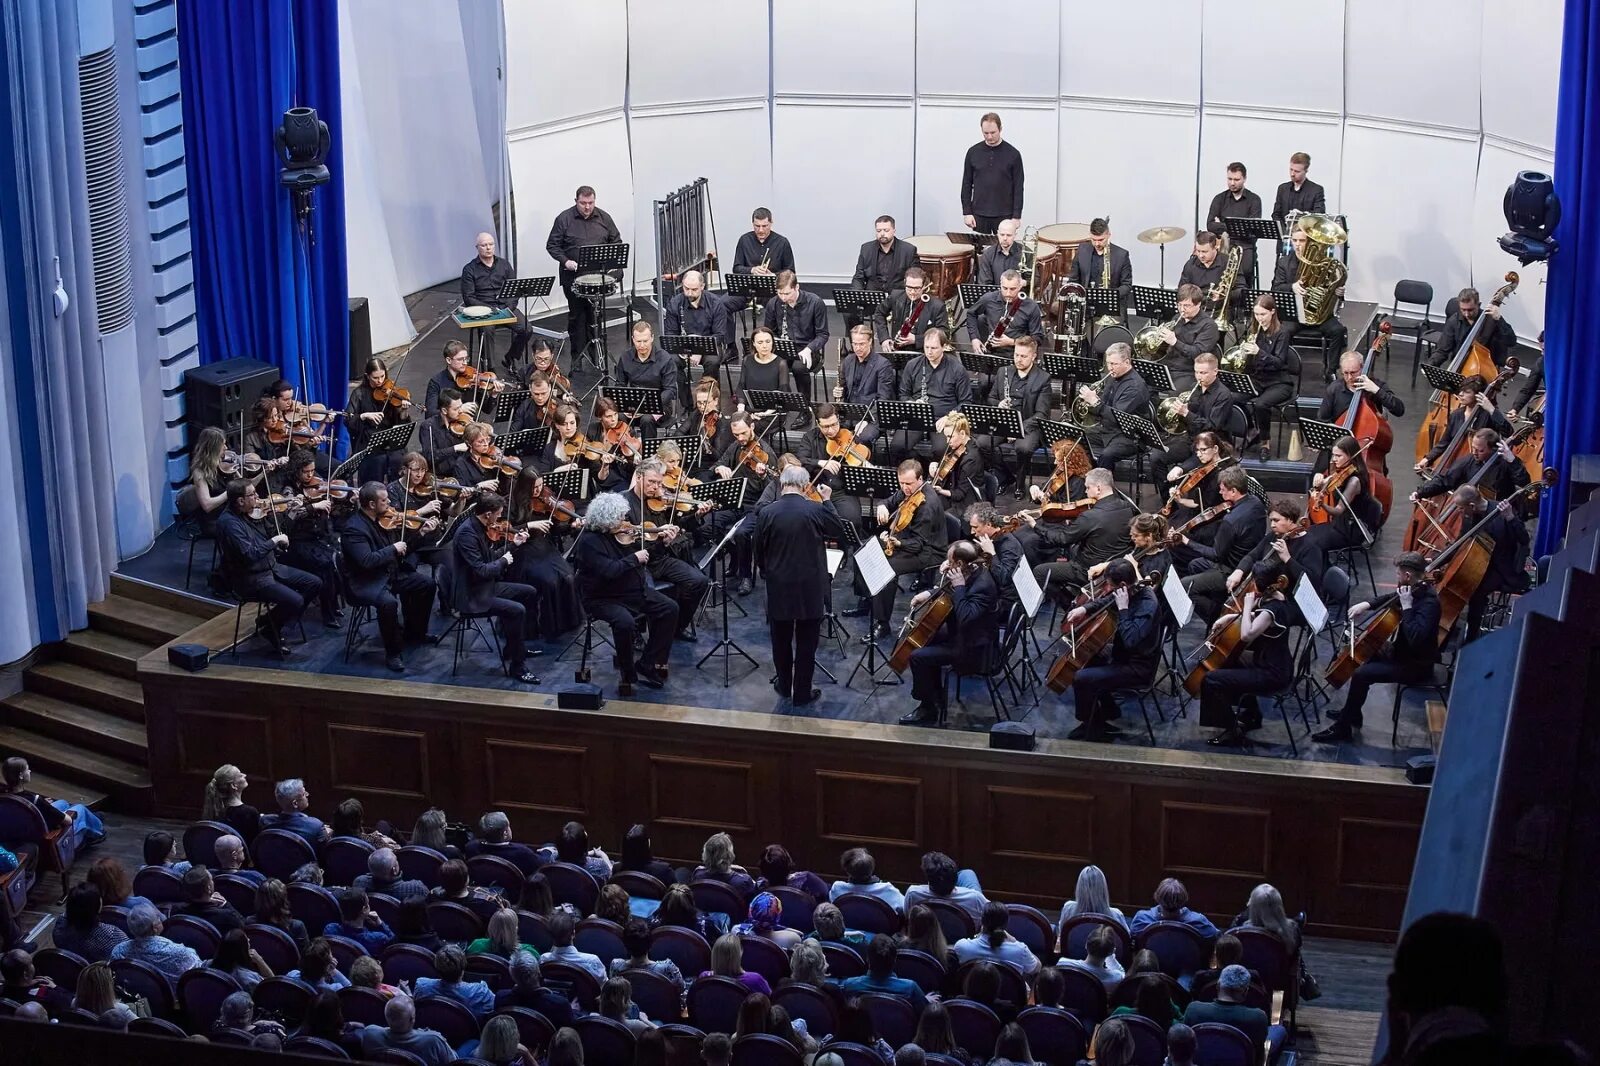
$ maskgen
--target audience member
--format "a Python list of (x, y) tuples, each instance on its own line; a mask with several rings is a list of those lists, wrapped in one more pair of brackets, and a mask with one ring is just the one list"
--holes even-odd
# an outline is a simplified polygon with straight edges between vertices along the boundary
[(223, 1001), (213, 1025), (213, 1031), (233, 1030), (255, 1037), (270, 1035), (280, 1040), (288, 1034), (282, 1023), (275, 1020), (256, 1017), (254, 1005), (250, 993), (245, 991), (230, 993)]
[(513, 983), (512, 987), (501, 991), (496, 995), (495, 1006), (498, 1011), (512, 1007), (522, 1007), (533, 1010), (543, 1015), (556, 1027), (571, 1026), (575, 1009), (568, 998), (542, 985), (540, 962), (533, 953), (521, 949), (509, 959)]
[(778, 886), (787, 886), (805, 892), (820, 903), (828, 900), (828, 885), (821, 877), (810, 871), (797, 870), (791, 855), (786, 848), (779, 844), (770, 844), (764, 849), (760, 862), (761, 877), (757, 882), (758, 888), (765, 889)]
[(264, 882), (258, 887), (256, 895), (254, 922), (280, 929), (292, 938), (298, 951), (303, 953), (309, 944), (310, 938), (303, 922), (292, 917), (286, 886), (283, 882), (274, 878)]
[(624, 924), (622, 938), (628, 957), (611, 961), (609, 970), (612, 976), (625, 976), (628, 970), (647, 969), (671, 981), (681, 992), (686, 984), (677, 965), (670, 959), (653, 960), (648, 957), (650, 942), (650, 927), (648, 922), (641, 918), (631, 918)]
[(832, 883), (830, 890), (830, 900), (836, 900), (844, 894), (864, 894), (876, 896), (888, 903), (896, 911), (904, 911), (904, 897), (894, 885), (876, 877), (874, 857), (864, 848), (857, 847), (848, 850), (840, 857), (845, 878)]
[(656, 878), (666, 886), (674, 882), (674, 872), (669, 864), (654, 857), (651, 840), (647, 828), (642, 824), (633, 824), (622, 840), (621, 857), (616, 870), (643, 873)]
[(597, 1013), (601, 1016), (627, 1026), (636, 1037), (641, 1032), (652, 1027), (649, 1021), (639, 1018), (637, 1008), (632, 1005), (631, 986), (624, 977), (612, 977), (605, 980), (601, 988)]
[(585, 827), (577, 821), (569, 821), (562, 828), (555, 844), (555, 860), (585, 868), (602, 885), (611, 875), (612, 863), (603, 849), (597, 847), (591, 848)]
[(726, 934), (717, 938), (712, 946), (711, 957), (711, 968), (699, 975), (703, 977), (713, 975), (731, 978), (740, 982), (749, 990), (770, 996), (771, 989), (767, 981), (759, 973), (745, 970), (742, 965), (742, 943), (736, 935)]
[(394, 938), (394, 933), (380, 916), (371, 911), (367, 894), (359, 888), (347, 888), (338, 893), (341, 921), (328, 923), (323, 932), (323, 936), (339, 936), (358, 942), (371, 954), (379, 954)]
[(1287, 916), (1281, 893), (1273, 885), (1264, 883), (1256, 886), (1249, 896), (1246, 909), (1234, 918), (1230, 928), (1248, 928), (1263, 929), (1276, 934), (1294, 954), (1299, 955), (1302, 942), (1302, 934), (1299, 923)]
[(732, 931), (737, 935), (747, 935), (758, 936), (772, 941), (785, 950), (790, 950), (804, 938), (799, 932), (785, 927), (782, 922), (782, 903), (776, 896), (768, 892), (758, 892), (750, 902), (747, 921), (738, 924)]
[(298, 979), (310, 985), (317, 991), (336, 991), (350, 985), (348, 977), (338, 970), (336, 960), (329, 943), (325, 938), (319, 936), (311, 941), (301, 958), (299, 968), (290, 972), (287, 976)]
[(914, 1043), (909, 1043), (896, 1050), (894, 1061), (894, 1066), (925, 1066), (926, 1060), (926, 1055), (922, 1048)]
[[(732, 1056), (731, 1037), (724, 1033), (708, 1033), (701, 1044), (701, 1057), (706, 1066), (729, 1066)], [(814, 1066), (826, 1066), (820, 1055)], [(835, 1066), (843, 1066), (842, 1062), (838, 1062)], [(836, 1061), (839, 1056), (832, 1056)]]
[(944, 1055), (966, 1063), (970, 1061), (970, 1055), (957, 1044), (948, 1011), (939, 999), (935, 998), (927, 1001), (918, 1019), (913, 1042), (926, 1053)]
[[(845, 1066), (843, 1057), (836, 1052), (828, 1051), (824, 1051), (815, 1056), (811, 1066)], [(710, 1059), (707, 1060), (709, 1066)]]
[(518, 909), (548, 919), (555, 908), (552, 890), (548, 880), (543, 873), (535, 873), (525, 880), (518, 904)]
[(289, 884), (308, 884), (320, 887), (324, 885), (325, 874), (323, 870), (315, 861), (305, 863), (295, 869), (290, 875)]
[(819, 1046), (818, 1041), (808, 1033), (805, 1020), (792, 1018), (788, 1011), (780, 1004), (773, 1004), (768, 1011), (768, 1035), (776, 1036), (788, 1042), (804, 1059), (813, 1055)]
[(491, 954), (509, 959), (520, 949), (537, 955), (537, 948), (519, 942), (519, 921), (516, 911), (508, 906), (504, 906), (491, 917), (487, 925), (485, 937), (478, 938), (468, 943), (465, 950), (467, 955)]
[(309, 803), (309, 794), (302, 780), (292, 778), (279, 781), (275, 787), (274, 794), (279, 809), (277, 813), (263, 814), (260, 818), (260, 828), (265, 829), (279, 829), (298, 834), (314, 847), (331, 836), (331, 831), (322, 821), (306, 813)]
[(344, 1017), (342, 1001), (337, 993), (325, 991), (317, 995), (308, 1009), (303, 1023), (296, 1035), (317, 1038), (337, 1044), (349, 1053), (360, 1052), (359, 1025), (347, 1025)]
[(371, 844), (376, 848), (397, 849), (402, 845), (385, 831), (391, 828), (381, 821), (377, 829), (368, 830), (364, 824), (364, 806), (358, 798), (350, 797), (341, 801), (335, 809), (331, 824), (331, 835), (357, 838)]
[(497, 1016), (490, 1019), (484, 1026), (474, 1057), (497, 1066), (537, 1066), (537, 1061), (530, 1049), (521, 1044), (516, 1022), (511, 1016)]
[(236, 830), (245, 841), (252, 842), (260, 829), (260, 815), (256, 808), (243, 802), (242, 795), (248, 785), (248, 778), (237, 766), (226, 764), (217, 769), (205, 788), (201, 817), (205, 820), (225, 824)]
[(427, 909), (427, 897), (411, 897), (400, 902), (394, 930), (396, 941), (421, 947), (431, 952), (437, 952), (443, 945), (443, 941), (432, 928)]
[(571, 944), (575, 934), (575, 922), (571, 915), (563, 912), (557, 912), (550, 918), (548, 927), (553, 946), (541, 957), (548, 961), (558, 961), (581, 967), (593, 975), (596, 980), (603, 983), (607, 978), (605, 963), (596, 955), (580, 951)]
[(950, 947), (936, 913), (925, 902), (908, 906), (906, 928), (900, 939), (900, 946), (926, 953), (949, 969), (954, 969), (959, 962)]
[(351, 986), (369, 988), (377, 991), (387, 999), (400, 992), (403, 988), (385, 983), (382, 963), (376, 958), (369, 955), (356, 957), (350, 964), (348, 975)]
[(697, 909), (690, 887), (682, 883), (669, 886), (659, 906), (649, 920), (653, 928), (663, 926), (674, 926), (692, 929), (708, 939), (714, 939), (718, 932), (707, 917)]
[(250, 882), (252, 886), (257, 886), (266, 879), (264, 874), (259, 871), (244, 867), (248, 857), (244, 843), (241, 837), (229, 834), (218, 837), (214, 845), (215, 864), (209, 868), (215, 874), (225, 873), (240, 877)]
[[(659, 1029), (651, 1028), (639, 1034), (636, 1039), (633, 1066), (669, 1066), (668, 1054), (669, 1050), (665, 1038)], [(526, 1066), (535, 1066), (532, 1062)]]
[(443, 1037), (435, 1031), (416, 1028), (415, 1005), (411, 997), (401, 994), (389, 1000), (384, 1010), (385, 1026), (369, 1025), (361, 1030), (360, 1041), (363, 1058), (371, 1058), (383, 1050), (398, 1049), (416, 1056), (427, 1066), (441, 1066), (454, 1060), (455, 1054)]
[(813, 923), (814, 931), (811, 937), (823, 942), (846, 945), (857, 948), (864, 948), (870, 937), (859, 931), (847, 929), (842, 912), (834, 903), (821, 903), (813, 911)]
[(1270, 1043), (1269, 1061), (1274, 1058), (1285, 1034), (1281, 1027), (1270, 1027), (1267, 1014), (1263, 1010), (1245, 1005), (1251, 982), (1249, 971), (1245, 967), (1235, 964), (1224, 968), (1218, 978), (1216, 986), (1216, 999), (1212, 1002), (1192, 1001), (1183, 1014), (1182, 1021), (1192, 1027), (1203, 1023), (1214, 1022), (1231, 1025), (1245, 1033), (1254, 1049)]
[(468, 857), (491, 855), (512, 863), (526, 876), (531, 875), (549, 860), (527, 845), (513, 840), (511, 824), (507, 815), (499, 811), (491, 811), (482, 816), (479, 823), (479, 836), (469, 843), (465, 850)]
[(909, 886), (903, 899), (907, 908), (931, 898), (941, 899), (959, 906), (970, 915), (975, 923), (980, 921), (988, 901), (982, 892), (976, 874), (968, 869), (961, 869), (951, 857), (941, 852), (926, 852), (920, 861), (925, 884)]
[(980, 960), (967, 971), (959, 998), (979, 1003), (992, 1009), (1003, 1023), (1014, 1020), (1018, 1012), (1025, 1005), (1001, 998), (1001, 974), (998, 963)]
[(209, 967), (231, 974), (245, 991), (251, 991), (262, 979), (274, 976), (273, 972), (260, 955), (251, 946), (245, 930), (241, 927), (230, 931), (223, 936), (216, 953), (209, 963)]
[(584, 1066), (584, 1056), (582, 1042), (576, 1031), (571, 1028), (560, 1028), (553, 1036), (546, 1060), (546, 1066)]
[(891, 1066), (894, 1057), (893, 1048), (877, 1033), (872, 1016), (859, 999), (853, 997), (848, 999), (838, 1013), (838, 1030), (835, 1034), (835, 1040), (859, 1044), (875, 1051), (886, 1066)]
[(1110, 904), (1108, 884), (1103, 872), (1098, 866), (1088, 865), (1081, 870), (1076, 885), (1074, 897), (1063, 905), (1058, 922), (1058, 926), (1077, 916), (1088, 914), (1101, 914), (1112, 918), (1126, 929), (1129, 923), (1121, 911)]
[(56, 1016), (71, 1006), (72, 992), (57, 987), (51, 978), (37, 975), (29, 952), (19, 949), (12, 949), (0, 956), (0, 997), (18, 1004), (37, 1004), (50, 1016)]
[(1031, 980), (1042, 964), (1029, 948), (1006, 930), (1010, 915), (1003, 903), (990, 902), (983, 909), (979, 933), (952, 945), (952, 950), (962, 963), (983, 960), (1007, 963)]
[(102, 907), (100, 892), (93, 884), (86, 881), (73, 886), (67, 893), (63, 917), (52, 929), (54, 947), (75, 953), (90, 963), (109, 959), (113, 948), (129, 939), (123, 931), (99, 920)]
[(996, 1041), (994, 1056), (990, 1060), (989, 1066), (1030, 1066), (1034, 1061), (1027, 1037), (1021, 1026), (1014, 1021), (1003, 1026)]
[(137, 1015), (131, 1007), (121, 1001), (117, 994), (115, 974), (107, 961), (97, 961), (83, 968), (79, 973), (72, 1007), (88, 1011), (100, 1018), (104, 1025), (107, 1013), (120, 1016), (122, 1028)]
[(1119, 1006), (1111, 1011), (1112, 1016), (1138, 1014), (1157, 1024), (1163, 1031), (1180, 1018), (1182, 1012), (1171, 1000), (1168, 987), (1165, 982), (1151, 979), (1138, 981), (1134, 988), (1133, 1003)]
[(215, 890), (213, 878), (210, 871), (202, 867), (193, 866), (181, 878), (181, 891), (185, 902), (175, 908), (173, 913), (190, 916), (208, 922), (220, 933), (244, 929), (245, 918)]
[(421, 880), (404, 879), (396, 852), (388, 847), (379, 847), (368, 856), (367, 863), (368, 872), (353, 879), (351, 887), (360, 889), (370, 894), (380, 894), (389, 896), (401, 902), (409, 898), (426, 896), (429, 888)]
[(829, 992), (833, 987), (829, 982), (826, 956), (815, 941), (804, 940), (790, 952), (790, 974), (779, 981), (778, 988), (791, 984), (802, 984)]
[(115, 906), (130, 909), (141, 905), (154, 906), (149, 899), (132, 894), (132, 880), (125, 866), (116, 858), (104, 856), (92, 863), (84, 878), (100, 890), (103, 906)]
[(430, 890), (427, 899), (458, 903), (466, 906), (482, 917), (489, 915), (500, 905), (500, 897), (493, 891), (487, 888), (470, 884), (470, 874), (465, 862), (459, 859), (451, 859), (440, 865), (438, 872), (438, 886)]
[(431, 808), (418, 816), (409, 842), (412, 846), (427, 847), (442, 854), (447, 858), (459, 859), (465, 857), (458, 848), (449, 843), (447, 836), (448, 821), (444, 811), (437, 808)]
[(744, 868), (735, 863), (734, 845), (730, 835), (724, 832), (711, 834), (703, 844), (701, 864), (693, 871), (693, 880), (708, 879), (722, 882), (737, 891), (747, 903), (756, 892), (755, 882)]
[(1132, 1030), (1122, 1018), (1108, 1018), (1099, 1026), (1094, 1035), (1096, 1057), (1094, 1066), (1132, 1066), (1136, 1049)]
[(609, 883), (601, 886), (594, 912), (594, 917), (610, 921), (620, 926), (632, 916), (630, 899), (625, 889), (618, 885)]
[(464, 981), (466, 953), (457, 945), (447, 945), (435, 954), (434, 960), (437, 977), (418, 977), (414, 983), (417, 999), (437, 996), (454, 999), (468, 1008), (480, 1022), (495, 1010), (495, 993), (482, 981)]
[(163, 928), (161, 914), (154, 906), (147, 903), (132, 908), (128, 917), (128, 939), (112, 948), (111, 958), (145, 962), (165, 974), (175, 982), (185, 972), (203, 965), (197, 953), (186, 945), (179, 944), (161, 935)]
[(1089, 972), (1101, 981), (1108, 996), (1113, 993), (1124, 976), (1123, 966), (1116, 956), (1117, 938), (1107, 927), (1101, 926), (1091, 931), (1086, 944), (1087, 957), (1082, 961), (1065, 957), (1058, 959), (1057, 967), (1069, 967)]
[(907, 1000), (915, 1009), (922, 1009), (927, 997), (914, 981), (895, 975), (894, 970), (898, 950), (892, 937), (877, 933), (869, 942), (866, 953), (867, 974), (841, 980), (838, 985), (844, 993), (856, 995), (868, 992), (888, 994)]
[(1193, 1028), (1181, 1022), (1173, 1024), (1168, 1030), (1166, 1036), (1167, 1056), (1165, 1066), (1195, 1066), (1198, 1040)]
[(1060, 1007), (1065, 993), (1065, 980), (1060, 970), (1054, 965), (1041, 968), (1034, 982), (1034, 1003), (1039, 1006)]
[[(1244, 956), (1243, 944), (1236, 936), (1226, 932), (1219, 935), (1213, 945), (1211, 967), (1197, 972), (1191, 976), (1189, 989), (1192, 999), (1213, 999), (1216, 982), (1223, 969), (1230, 965), (1242, 964)], [(1252, 981), (1260, 985), (1260, 976), (1251, 970)]]
[(154, 830), (147, 834), (143, 845), (144, 867), (161, 867), (180, 877), (191, 866), (190, 862), (176, 859), (177, 846), (172, 834), (162, 830)]
[(735, 1041), (746, 1036), (758, 1034), (765, 1035), (769, 1027), (770, 998), (766, 995), (752, 991), (744, 998), (737, 1011), (733, 1036)]
[(1401, 936), (1387, 982), (1386, 1020), (1388, 1045), (1383, 1063), (1395, 1066), (1483, 1066), (1504, 1061), (1508, 980), (1501, 941), (1496, 929), (1485, 920), (1462, 914), (1438, 912), (1419, 917)]
[(1129, 922), (1129, 932), (1136, 936), (1148, 926), (1159, 921), (1181, 922), (1188, 925), (1206, 939), (1217, 937), (1219, 931), (1206, 916), (1188, 907), (1188, 893), (1182, 882), (1174, 878), (1167, 878), (1160, 883), (1154, 895), (1154, 906), (1138, 911)]
[(79, 850), (95, 846), (106, 837), (101, 819), (86, 806), (44, 796), (29, 788), (32, 779), (31, 770), (25, 757), (12, 756), (0, 763), (0, 777), (3, 777), (4, 791), (28, 801), (39, 811), (49, 833), (68, 825)]
[(53, 1020), (48, 1011), (42, 1004), (36, 1001), (27, 1001), (17, 1007), (12, 1016), (15, 1020), (23, 1022), (50, 1024)]

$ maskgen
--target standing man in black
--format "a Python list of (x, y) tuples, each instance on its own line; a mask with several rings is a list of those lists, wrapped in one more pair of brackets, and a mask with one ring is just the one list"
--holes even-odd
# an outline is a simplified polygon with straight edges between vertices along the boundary
[[(918, 701), (916, 708), (899, 719), (899, 725), (944, 724), (947, 709), (942, 669), (946, 664), (967, 672), (978, 672), (988, 665), (997, 649), (1000, 618), (1000, 594), (986, 563), (987, 558), (972, 540), (960, 540), (950, 544), (939, 574), (950, 585), (947, 592), (954, 605), (938, 630), (926, 644), (911, 653), (909, 664), (912, 680), (912, 697)], [(936, 594), (934, 590), (926, 590), (913, 597), (909, 609), (913, 611)]]
[[(401, 654), (404, 643), (420, 644), (426, 637), (434, 596), (434, 583), (418, 573), (415, 561), (407, 557), (409, 546), (405, 539), (383, 529), (378, 521), (393, 510), (385, 485), (370, 481), (361, 487), (358, 500), (360, 510), (343, 525), (340, 544), (352, 604), (374, 608), (389, 670), (402, 674), (406, 670)], [(430, 517), (423, 528), (425, 534), (438, 526), (438, 520)], [(403, 608), (404, 628), (400, 621)]]
[(787, 360), (790, 372), (801, 395), (809, 397), (811, 393), (811, 369), (823, 359), (828, 339), (828, 309), (820, 297), (802, 290), (793, 271), (781, 271), (776, 278), (776, 296), (767, 302), (761, 320), (778, 338), (791, 341), (799, 347), (797, 356)]
[(1102, 217), (1091, 220), (1089, 241), (1078, 244), (1073, 264), (1073, 281), (1086, 288), (1101, 287), (1109, 274), (1109, 288), (1117, 290), (1119, 307), (1115, 311), (1120, 316), (1132, 304), (1133, 274), (1129, 255), (1125, 248), (1113, 244), (1108, 221)]
[(1000, 277), (1008, 271), (1020, 271), (1022, 247), (1015, 240), (1019, 223), (1009, 219), (1003, 219), (996, 228), (997, 241), (985, 248), (979, 257), (975, 280), (979, 285), (998, 285)]
[(1323, 187), (1307, 178), (1307, 174), (1311, 160), (1307, 153), (1297, 152), (1291, 155), (1289, 163), (1289, 180), (1278, 186), (1271, 217), (1282, 224), (1289, 212), (1297, 210), (1303, 213), (1325, 213), (1326, 201)]
[(996, 233), (998, 225), (1007, 219), (1019, 225), (1023, 210), (1024, 168), (1020, 151), (1003, 139), (1001, 118), (997, 113), (990, 112), (983, 115), (980, 121), (982, 140), (968, 149), (964, 160), (961, 190), (963, 221), (968, 228), (980, 233)]
[(576, 258), (579, 247), (601, 244), (621, 243), (620, 233), (610, 215), (595, 205), (596, 195), (592, 187), (585, 185), (576, 190), (574, 206), (556, 215), (547, 242), (546, 251), (559, 265), (559, 282), (567, 298), (569, 343), (573, 361), (580, 357), (591, 340), (595, 322), (594, 312), (588, 300), (573, 293), (572, 285), (580, 273)]
[(526, 650), (523, 639), (526, 615), (536, 610), (537, 592), (532, 586), (500, 580), (513, 562), (512, 549), (525, 541), (527, 532), (520, 531), (497, 544), (490, 539), (488, 528), (503, 517), (506, 507), (505, 499), (493, 492), (477, 498), (471, 506), (469, 516), (457, 525), (452, 541), (450, 568), (454, 594), (452, 605), (459, 614), (489, 614), (500, 623), (508, 676), (524, 684), (539, 684), (541, 678), (526, 667)]
[[(1262, 218), (1262, 203), (1259, 195), (1245, 187), (1247, 173), (1244, 163), (1235, 161), (1228, 164), (1225, 189), (1213, 198), (1207, 211), (1206, 230), (1219, 237), (1227, 234), (1225, 220), (1229, 218)], [(1256, 241), (1238, 242), (1242, 252), (1240, 278), (1254, 278), (1256, 259)]]
[(261, 504), (254, 482), (235, 480), (227, 484), (228, 504), (217, 520), (216, 534), (221, 553), (221, 569), (228, 586), (241, 599), (270, 605), (269, 613), (258, 619), (255, 632), (269, 641), (281, 657), (289, 652), (283, 636), (285, 625), (298, 619), (309, 601), (321, 593), (322, 581), (314, 575), (276, 562), (276, 553), (289, 548), (289, 537), (283, 532), (266, 533), (251, 515)]
[[(648, 573), (649, 553), (628, 528), (635, 519), (622, 495), (604, 492), (593, 499), (586, 512), (584, 525), (572, 549), (572, 562), (577, 573), (582, 601), (592, 617), (609, 625), (621, 680), (618, 691), (620, 698), (633, 697), (637, 682), (661, 690), (665, 681), (654, 665), (667, 660), (679, 619), (677, 603), (651, 587)], [(635, 665), (636, 610), (647, 618), (647, 635), (643, 665)]]
[[(919, 261), (915, 245), (896, 237), (896, 224), (893, 217), (885, 214), (875, 219), (875, 239), (862, 245), (851, 283), (851, 288), (893, 293), (903, 286), (907, 271), (918, 265)], [(845, 321), (847, 326), (854, 326), (860, 319), (854, 315), (847, 315)]]
[(761, 559), (768, 592), (767, 614), (776, 676), (772, 685), (780, 697), (793, 699), (795, 706), (809, 705), (820, 697), (820, 690), (812, 687), (816, 653), (830, 584), (825, 555), (825, 543), (843, 541), (844, 531), (831, 502), (832, 489), (824, 483), (817, 488), (824, 502), (818, 504), (803, 495), (810, 481), (804, 467), (789, 466), (780, 477), (780, 498), (759, 512), (754, 539), (756, 555)]
[(513, 333), (513, 342), (506, 356), (506, 367), (514, 367), (524, 356), (531, 333), (524, 315), (511, 303), (502, 299), (499, 294), (505, 283), (515, 279), (516, 272), (511, 262), (495, 255), (496, 243), (493, 234), (481, 231), (476, 238), (477, 255), (462, 268), (460, 283), (460, 293), (463, 306), (479, 305), (512, 312), (515, 322), (510, 327)]
[(741, 235), (737, 245), (732, 271), (738, 273), (776, 275), (784, 271), (795, 272), (796, 266), (790, 242), (782, 235), (774, 231), (771, 210), (759, 206), (752, 214), (752, 229)]
[(1457, 351), (1471, 332), (1480, 314), (1487, 315), (1486, 319), (1475, 340), (1487, 348), (1497, 368), (1502, 367), (1517, 343), (1515, 332), (1502, 318), (1500, 306), (1491, 302), (1484, 306), (1477, 290), (1469, 287), (1461, 290), (1457, 297), (1458, 311), (1445, 320), (1437, 346), (1428, 361), (1434, 366), (1448, 366), (1453, 361)]

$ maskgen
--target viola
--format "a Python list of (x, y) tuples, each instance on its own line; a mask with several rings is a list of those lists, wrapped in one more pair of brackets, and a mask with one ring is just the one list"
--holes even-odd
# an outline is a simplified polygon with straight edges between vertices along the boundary
[(530, 501), (530, 510), (534, 513), (548, 516), (550, 520), (559, 523), (576, 521), (580, 516), (571, 503), (560, 498), (547, 486), (542, 486)]
[(905, 498), (898, 507), (890, 522), (889, 535), (885, 540), (883, 548), (885, 556), (891, 556), (899, 545), (898, 535), (904, 533), (909, 527), (918, 508), (925, 502), (926, 496), (925, 490), (919, 489), (918, 491)]
[(232, 477), (241, 476), (254, 477), (266, 470), (267, 462), (254, 452), (239, 453), (227, 449), (219, 461), (219, 473)]
[(392, 508), (377, 519), (381, 528), (392, 531), (403, 528), (409, 531), (420, 531), (427, 519), (413, 510), (402, 511)]
[(1176, 487), (1176, 492), (1171, 495), (1160, 511), (1163, 516), (1170, 516), (1178, 498), (1196, 491), (1203, 482), (1232, 458), (1220, 456), (1216, 460), (1200, 465), (1187, 473)]
[(426, 491), (420, 494), (434, 496), (449, 499), (458, 497), (469, 488), (454, 478), (437, 478), (431, 477), (426, 484)]
[(472, 457), (476, 465), (485, 472), (495, 471), (508, 476), (515, 476), (521, 472), (523, 465), (521, 458), (504, 453), (497, 447), (485, 452), (475, 452)]
[(957, 448), (947, 447), (936, 468), (934, 477), (935, 483), (942, 486), (949, 480), (954, 473), (966, 449), (966, 443)]
[(740, 448), (737, 456), (737, 465), (754, 467), (758, 465), (764, 465), (770, 463), (770, 455), (761, 445), (759, 440), (754, 440)]
[(460, 415), (453, 418), (442, 412), (441, 417), (450, 433), (454, 436), (459, 437), (463, 436), (465, 431), (472, 423), (472, 417), (464, 412)]
[(698, 501), (689, 498), (665, 497), (653, 497), (644, 501), (647, 509), (652, 513), (663, 514), (670, 512), (685, 514), (695, 511), (698, 507)]
[(256, 521), (275, 515), (292, 516), (305, 508), (302, 497), (284, 494), (274, 493), (260, 499), (259, 504), (247, 516)]
[(686, 477), (681, 467), (676, 465), (670, 465), (663, 475), (663, 484), (668, 490), (677, 493), (681, 488), (698, 486), (704, 484), (702, 480), (690, 477)]
[(702, 435), (708, 440), (713, 440), (717, 433), (720, 417), (718, 413), (716, 411), (704, 413), (702, 423)]
[(637, 524), (622, 524), (612, 531), (615, 538), (622, 544), (630, 544), (640, 540), (651, 542), (657, 541), (662, 535), (660, 526), (652, 522), (647, 521)]
[(853, 432), (847, 429), (840, 429), (833, 439), (824, 438), (826, 455), (845, 466), (860, 466), (871, 465), (871, 447), (857, 441)]
[(1225, 501), (1209, 508), (1206, 508), (1168, 533), (1168, 544), (1176, 544), (1181, 543), (1181, 538), (1189, 534), (1193, 530), (1231, 511), (1234, 503)]

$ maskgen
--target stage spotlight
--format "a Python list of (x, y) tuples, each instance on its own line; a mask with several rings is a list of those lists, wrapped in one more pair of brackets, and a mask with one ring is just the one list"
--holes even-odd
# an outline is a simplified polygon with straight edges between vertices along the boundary
[(1560, 220), (1561, 208), (1551, 176), (1535, 171), (1521, 171), (1507, 190), (1503, 204), (1504, 215), (1512, 231), (1498, 239), (1501, 249), (1517, 257), (1522, 265), (1548, 260), (1559, 248), (1552, 235)]
[(280, 184), (289, 189), (294, 197), (297, 217), (303, 221), (311, 214), (311, 190), (332, 180), (325, 162), (330, 146), (330, 134), (327, 124), (319, 120), (315, 108), (295, 107), (285, 112), (275, 135), (275, 143), (281, 161)]

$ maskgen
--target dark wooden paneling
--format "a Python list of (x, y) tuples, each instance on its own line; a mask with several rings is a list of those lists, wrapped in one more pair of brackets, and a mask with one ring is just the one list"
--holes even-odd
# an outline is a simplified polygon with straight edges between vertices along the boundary
[(814, 790), (811, 798), (816, 812), (815, 833), (818, 838), (845, 848), (850, 846), (922, 848), (924, 838), (923, 781), (918, 777), (815, 769), (812, 775)]
[(326, 778), (331, 788), (341, 793), (359, 793), (383, 799), (421, 801), (433, 792), (430, 770), (430, 750), (428, 736), (421, 731), (329, 722), (326, 726), (326, 743), (328, 755)]
[(531, 812), (541, 819), (545, 816), (557, 817), (562, 821), (575, 820), (586, 821), (593, 817), (590, 749), (585, 746), (552, 744), (489, 738), (482, 745), (484, 772), (485, 805), (492, 809)]
[(176, 713), (172, 733), (176, 743), (176, 772), (209, 781), (216, 768), (231, 763), (240, 767), (248, 775), (269, 783), (273, 775), (271, 757), (276, 747), (272, 720), (263, 716), (196, 709), (184, 709)]

